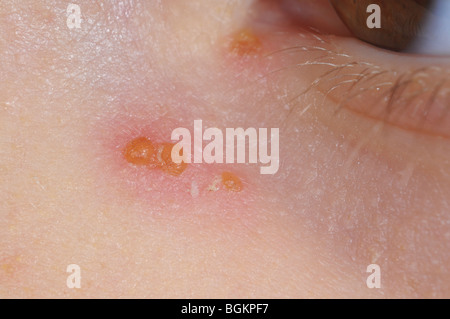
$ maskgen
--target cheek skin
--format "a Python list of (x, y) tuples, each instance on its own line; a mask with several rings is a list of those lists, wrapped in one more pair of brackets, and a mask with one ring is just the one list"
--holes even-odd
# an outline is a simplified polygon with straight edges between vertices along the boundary
[[(281, 234), (271, 233), (277, 239), (283, 238), (293, 257), (300, 246), (315, 245), (328, 257), (330, 267), (341, 261), (337, 267), (346, 273), (356, 274), (356, 290), (369, 295), (363, 285), (366, 266), (373, 262), (390, 269), (385, 278), (405, 288), (387, 287), (384, 293), (401, 296), (406, 294), (427, 295), (438, 293), (439, 279), (443, 272), (441, 268), (448, 228), (444, 224), (449, 191), (448, 176), (439, 173), (440, 169), (426, 151), (432, 149), (440, 161), (449, 152), (438, 148), (440, 141), (433, 139), (415, 139), (400, 129), (383, 126), (381, 130), (371, 131), (377, 122), (346, 109), (335, 115), (336, 102), (319, 89), (298, 97), (323, 70), (292, 67), (317, 58), (317, 53), (305, 51), (301, 54), (272, 54), (278, 50), (300, 46), (317, 47), (325, 44), (309, 33), (301, 33), (285, 25), (274, 30), (266, 24), (243, 21), (224, 26), (210, 25), (212, 41), (188, 42), (176, 36), (181, 29), (177, 21), (170, 25), (175, 36), (167, 50), (188, 53), (173, 60), (153, 51), (149, 55), (154, 68), (127, 75), (132, 80), (125, 87), (118, 87), (109, 111), (97, 115), (89, 127), (82, 151), (91, 155), (95, 187), (101, 194), (112, 194), (107, 200), (138, 205), (140, 209), (131, 208), (122, 213), (144, 220), (159, 218), (195, 220), (205, 227), (212, 227), (211, 221), (217, 225), (242, 225), (240, 236), (245, 236), (249, 228), (255, 231), (267, 215)], [(190, 164), (182, 174), (176, 176), (130, 164), (123, 155), (123, 150), (133, 139), (144, 137), (157, 144), (170, 142), (171, 131), (179, 126), (191, 129), (195, 119), (206, 119), (211, 127), (280, 127), (280, 172), (274, 176), (260, 176), (257, 168), (249, 166)], [(222, 184), (223, 172), (232, 172), (242, 183), (240, 192), (227, 191), (225, 184), (235, 188), (238, 182), (229, 176)], [(163, 48), (161, 39), (145, 48)], [(426, 234), (415, 225), (427, 224)], [(321, 239), (304, 242), (307, 236)], [(438, 260), (437, 267), (429, 263), (430, 259)], [(330, 47), (337, 40), (330, 37)], [(296, 266), (297, 260), (287, 259)], [(439, 248), (429, 253), (432, 246)]]
[[(292, 205), (296, 207), (297, 223), (310, 223), (326, 242), (322, 248), (333, 256), (333, 260), (347, 265), (350, 273), (358, 274), (365, 266), (375, 262), (382, 267), (386, 282), (382, 292), (391, 296), (415, 295), (420, 296), (439, 296), (448, 293), (440, 281), (449, 277), (445, 267), (448, 257), (448, 195), (450, 191), (448, 175), (442, 172), (448, 171), (445, 161), (439, 160), (440, 165), (425, 156), (408, 157), (398, 152), (406, 145), (397, 140), (419, 143), (420, 139), (404, 132), (383, 126), (377, 131), (371, 132), (359, 126), (372, 128), (375, 124), (349, 113), (333, 115), (316, 111), (315, 116), (306, 118), (305, 123), (319, 116), (328, 126), (312, 128), (303, 122), (295, 126), (298, 132), (290, 145), (285, 145), (286, 162), (294, 165), (281, 168), (290, 172), (289, 187), (281, 186), (281, 193), (290, 194), (284, 197), (286, 206)], [(426, 138), (429, 144), (429, 150), (436, 154), (442, 142)], [(303, 152), (288, 153), (288, 149), (298, 148), (300, 142), (308, 147), (300, 147)], [(441, 148), (438, 154), (444, 155)]]
[[(266, 95), (274, 90), (265, 83), (264, 77), (270, 70), (282, 68), (283, 62), (279, 57), (267, 58), (271, 53), (281, 47), (284, 40), (273, 33), (266, 37), (263, 27), (238, 22), (235, 27), (217, 36), (210, 48), (203, 43), (194, 45), (205, 48), (192, 62), (194, 71), (181, 71), (163, 57), (150, 56), (153, 65), (164, 65), (164, 75), (159, 74), (153, 78), (145, 80), (146, 86), (132, 82), (125, 87), (118, 88), (117, 97), (111, 107), (114, 111), (97, 115), (98, 120), (92, 123), (84, 147), (92, 151), (97, 169), (99, 189), (113, 189), (119, 198), (140, 202), (156, 211), (172, 210), (174, 215), (192, 211), (198, 203), (224, 212), (231, 217), (237, 216), (243, 218), (254, 215), (259, 210), (257, 197), (260, 192), (259, 165), (248, 166), (240, 164), (186, 164), (181, 173), (173, 174), (161, 164), (161, 160), (149, 160), (155, 163), (142, 163), (142, 159), (132, 159), (132, 152), (126, 150), (135, 141), (141, 139), (148, 140), (158, 153), (158, 147), (172, 143), (171, 134), (174, 129), (182, 127), (190, 130), (192, 147), (194, 134), (193, 127), (194, 120), (203, 119), (209, 127), (216, 125), (224, 131), (228, 127), (271, 127), (256, 125), (262, 118), (255, 117), (253, 122), (238, 122), (231, 126), (230, 115), (217, 113), (217, 108), (228, 108), (230, 114), (240, 112), (247, 101), (255, 100), (255, 96), (268, 89)], [(197, 70), (204, 70), (206, 65), (213, 67), (204, 77), (193, 77)], [(145, 78), (147, 70), (143, 70), (143, 74), (124, 75), (128, 77), (138, 79)], [(230, 102), (229, 97), (235, 95), (243, 87), (243, 94), (234, 102)], [(196, 83), (192, 87), (178, 83), (179, 77), (188, 83)], [(192, 43), (184, 42), (185, 51), (190, 51)], [(152, 47), (160, 45), (152, 42)], [(204, 96), (208, 98), (196, 98)]]
[[(280, 152), (286, 156), (281, 171), (289, 171), (289, 184), (282, 184), (284, 177), (279, 176), (280, 192), (274, 197), (283, 195), (286, 206), (295, 206), (298, 223), (310, 223), (325, 239), (324, 250), (334, 255), (332, 259), (347, 265), (348, 271), (356, 274), (370, 263), (376, 263), (388, 271), (384, 272), (385, 279), (393, 284), (385, 285), (382, 293), (392, 296), (448, 296), (448, 287), (441, 281), (448, 282), (448, 271), (445, 266), (448, 260), (448, 214), (450, 186), (448, 173), (450, 169), (448, 158), (450, 149), (446, 138), (415, 132), (381, 122), (355, 111), (369, 101), (335, 112), (338, 106), (335, 93), (325, 95), (327, 91), (319, 87), (314, 91), (302, 96), (300, 106), (296, 109), (286, 127), (287, 143)], [(310, 79), (311, 73), (296, 71), (299, 77)], [(312, 105), (307, 112), (303, 113), (305, 105)], [(303, 60), (302, 55), (296, 57), (301, 64)], [(301, 92), (304, 88), (300, 86), (296, 89)]]

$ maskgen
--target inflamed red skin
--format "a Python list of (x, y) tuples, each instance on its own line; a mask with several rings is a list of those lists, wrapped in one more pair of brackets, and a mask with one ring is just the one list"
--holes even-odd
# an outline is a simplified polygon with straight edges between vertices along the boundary
[[(0, 73), (7, 80), (0, 88), (1, 201), (0, 210), (0, 297), (176, 297), (210, 298), (285, 297), (449, 297), (448, 215), (450, 192), (448, 131), (436, 121), (418, 127), (415, 116), (387, 119), (379, 111), (377, 90), (365, 90), (364, 95), (345, 100), (350, 86), (340, 82), (379, 67), (378, 82), (396, 82), (400, 73), (434, 64), (434, 60), (405, 57), (370, 47), (343, 36), (348, 34), (327, 1), (167, 1), (78, 1), (83, 17), (80, 30), (66, 28), (66, 3), (51, 0), (37, 3), (2, 1)], [(204, 128), (279, 128), (279, 170), (274, 174), (260, 174), (261, 164), (175, 162), (171, 156), (177, 142), (170, 137), (176, 128), (194, 129), (194, 120), (202, 120)], [(381, 289), (369, 289), (366, 284), (369, 264), (379, 264), (381, 271)], [(81, 268), (81, 289), (68, 289), (66, 266), (74, 264)], [(306, 28), (306, 23), (324, 31), (337, 30), (334, 35), (324, 35)]]

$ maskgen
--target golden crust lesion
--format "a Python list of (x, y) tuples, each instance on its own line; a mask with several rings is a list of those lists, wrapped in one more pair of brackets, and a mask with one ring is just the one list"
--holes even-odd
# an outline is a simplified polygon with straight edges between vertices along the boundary
[(138, 166), (145, 166), (149, 168), (158, 168), (167, 173), (174, 176), (177, 176), (184, 172), (188, 165), (183, 161), (180, 163), (175, 163), (172, 159), (172, 155), (171, 155), (174, 144), (172, 143), (154, 143), (145, 137), (138, 137), (129, 142), (125, 147), (123, 153), (125, 160), (129, 163)]
[(246, 28), (237, 32), (233, 35), (229, 45), (229, 50), (231, 54), (239, 56), (256, 56), (262, 49), (262, 43), (258, 36), (250, 29)]
[(221, 179), (222, 183), (226, 190), (234, 192), (238, 192), (242, 191), (243, 187), (241, 179), (236, 175), (230, 172), (223, 172), (221, 176)]

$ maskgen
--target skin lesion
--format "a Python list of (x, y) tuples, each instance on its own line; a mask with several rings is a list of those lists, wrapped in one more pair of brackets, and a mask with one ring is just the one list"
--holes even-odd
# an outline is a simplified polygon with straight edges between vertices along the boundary
[(33, 272), (32, 261), (32, 255), (30, 254), (25, 255), (26, 251), (27, 250), (19, 249), (15, 252), (7, 252), (4, 248), (0, 257), (0, 295), (4, 297), (11, 296), (11, 292), (17, 296), (21, 296), (23, 297), (29, 295), (33, 289), (30, 282)]
[(240, 178), (234, 174), (230, 172), (223, 172), (221, 176), (221, 180), (223, 185), (228, 191), (237, 192), (241, 192), (243, 188), (242, 182)]
[(179, 163), (175, 163), (172, 159), (171, 153), (175, 143), (161, 143), (157, 144), (153, 143), (146, 137), (138, 137), (129, 142), (126, 146), (123, 152), (123, 156), (128, 163), (139, 166), (144, 166), (149, 169), (157, 168), (169, 174), (176, 176), (180, 175), (187, 167), (187, 163), (183, 162)]
[(131, 164), (141, 166), (156, 166), (157, 161), (156, 156), (157, 151), (155, 145), (148, 139), (144, 137), (138, 137), (129, 142), (126, 146), (123, 152), (123, 155), (126, 161)]
[(229, 50), (231, 54), (239, 56), (254, 56), (262, 51), (262, 43), (258, 37), (254, 33), (251, 29), (247, 28), (248, 29), (243, 29), (235, 33), (232, 37), (229, 46)]

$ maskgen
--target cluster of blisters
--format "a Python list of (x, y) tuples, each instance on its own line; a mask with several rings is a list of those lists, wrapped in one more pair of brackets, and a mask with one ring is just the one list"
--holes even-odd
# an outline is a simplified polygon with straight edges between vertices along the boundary
[[(173, 176), (179, 176), (187, 167), (187, 163), (184, 162), (178, 163), (173, 162), (171, 154), (174, 144), (170, 143), (154, 143), (145, 137), (139, 137), (134, 139), (125, 146), (123, 153), (125, 160), (129, 163), (138, 166), (144, 166), (150, 169), (159, 169)], [(226, 190), (233, 192), (238, 192), (242, 191), (243, 187), (242, 183), (239, 177), (230, 172), (223, 172), (221, 178), (222, 184)]]
[(124, 150), (124, 156), (127, 162), (139, 166), (146, 166), (149, 168), (159, 169), (171, 175), (178, 176), (187, 168), (187, 164), (185, 162), (177, 163), (173, 162), (172, 159), (171, 154), (174, 144), (170, 143), (154, 143), (145, 137), (138, 137), (127, 144)]

